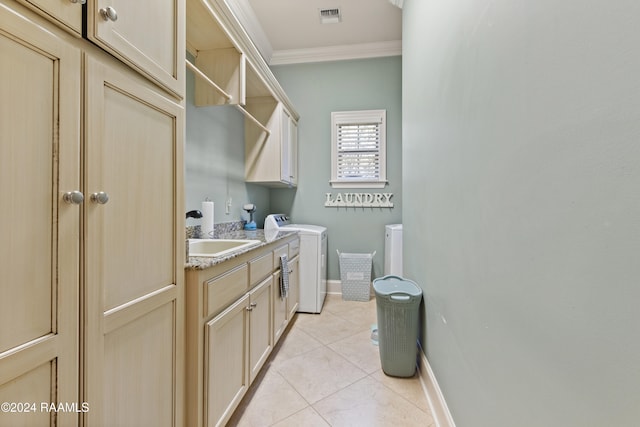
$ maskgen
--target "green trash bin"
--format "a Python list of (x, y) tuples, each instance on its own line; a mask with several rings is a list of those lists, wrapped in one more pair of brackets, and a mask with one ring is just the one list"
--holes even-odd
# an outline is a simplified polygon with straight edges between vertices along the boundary
[(415, 374), (417, 355), (417, 345), (419, 322), (419, 308), (422, 297), (422, 291), (415, 282), (398, 276), (389, 275), (374, 279), (373, 283), (376, 299), (379, 353), (383, 371), (389, 376), (402, 377), (411, 377)]

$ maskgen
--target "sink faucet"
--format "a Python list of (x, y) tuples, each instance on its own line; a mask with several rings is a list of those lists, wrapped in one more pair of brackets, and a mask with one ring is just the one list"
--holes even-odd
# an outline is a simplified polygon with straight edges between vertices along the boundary
[(203, 216), (202, 212), (199, 210), (191, 210), (186, 213), (186, 218), (202, 218)]

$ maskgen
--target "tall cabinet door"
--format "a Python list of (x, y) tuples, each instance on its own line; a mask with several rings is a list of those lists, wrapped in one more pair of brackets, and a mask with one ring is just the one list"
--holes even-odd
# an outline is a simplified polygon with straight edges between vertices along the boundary
[(87, 2), (87, 37), (101, 47), (140, 71), (176, 95), (183, 97), (185, 77), (185, 0), (152, 1), (148, 0), (96, 0)]
[(89, 425), (114, 426), (174, 426), (182, 424), (183, 359), (184, 250), (177, 250), (184, 245), (183, 201), (180, 196), (184, 114), (182, 107), (162, 96), (138, 77), (109, 59), (101, 60), (88, 56), (85, 67), (86, 138), (84, 156), (84, 186), (87, 197), (84, 222), (85, 261), (84, 274), (85, 309), (84, 358), (84, 399), (92, 404), (91, 411), (85, 414)]
[(80, 190), (79, 166), (80, 116), (80, 52), (52, 33), (28, 21), (0, 4), (0, 120), (0, 186), (2, 197), (0, 205), (0, 270), (2, 277), (0, 284), (0, 402), (37, 402), (30, 412), (0, 412), (0, 426), (39, 425), (77, 425), (77, 413), (51, 413), (41, 410), (41, 403), (77, 402), (79, 251), (80, 205), (63, 202), (63, 193)]
[(205, 331), (205, 378), (204, 399), (205, 403), (204, 414), (204, 427), (217, 427), (225, 425), (231, 416), (249, 387), (250, 382), (248, 365), (249, 361), (249, 325), (250, 301), (249, 293), (245, 295), (206, 324)]
[(249, 337), (249, 378), (251, 384), (256, 378), (271, 352), (273, 348), (272, 319), (272, 294), (273, 278), (270, 276), (252, 290), (251, 289), (250, 296)]

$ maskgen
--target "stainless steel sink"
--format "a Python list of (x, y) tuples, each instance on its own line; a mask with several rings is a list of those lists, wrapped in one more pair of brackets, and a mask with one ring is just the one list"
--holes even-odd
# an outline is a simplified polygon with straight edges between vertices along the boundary
[(233, 252), (249, 248), (261, 244), (261, 240), (209, 239), (188, 239), (189, 249), (189, 256), (198, 257), (219, 257), (227, 255)]

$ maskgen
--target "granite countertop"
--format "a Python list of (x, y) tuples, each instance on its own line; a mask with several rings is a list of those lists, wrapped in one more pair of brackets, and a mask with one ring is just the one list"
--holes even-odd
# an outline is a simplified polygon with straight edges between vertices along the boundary
[(266, 245), (290, 236), (296, 234), (298, 231), (275, 231), (271, 233), (266, 233), (262, 228), (254, 231), (242, 230), (234, 230), (218, 233), (214, 237), (218, 239), (260, 240), (262, 244), (243, 249), (241, 249), (220, 257), (189, 257), (188, 261), (185, 265), (185, 270), (199, 270), (209, 268), (225, 261), (239, 256), (252, 250), (260, 248)]

